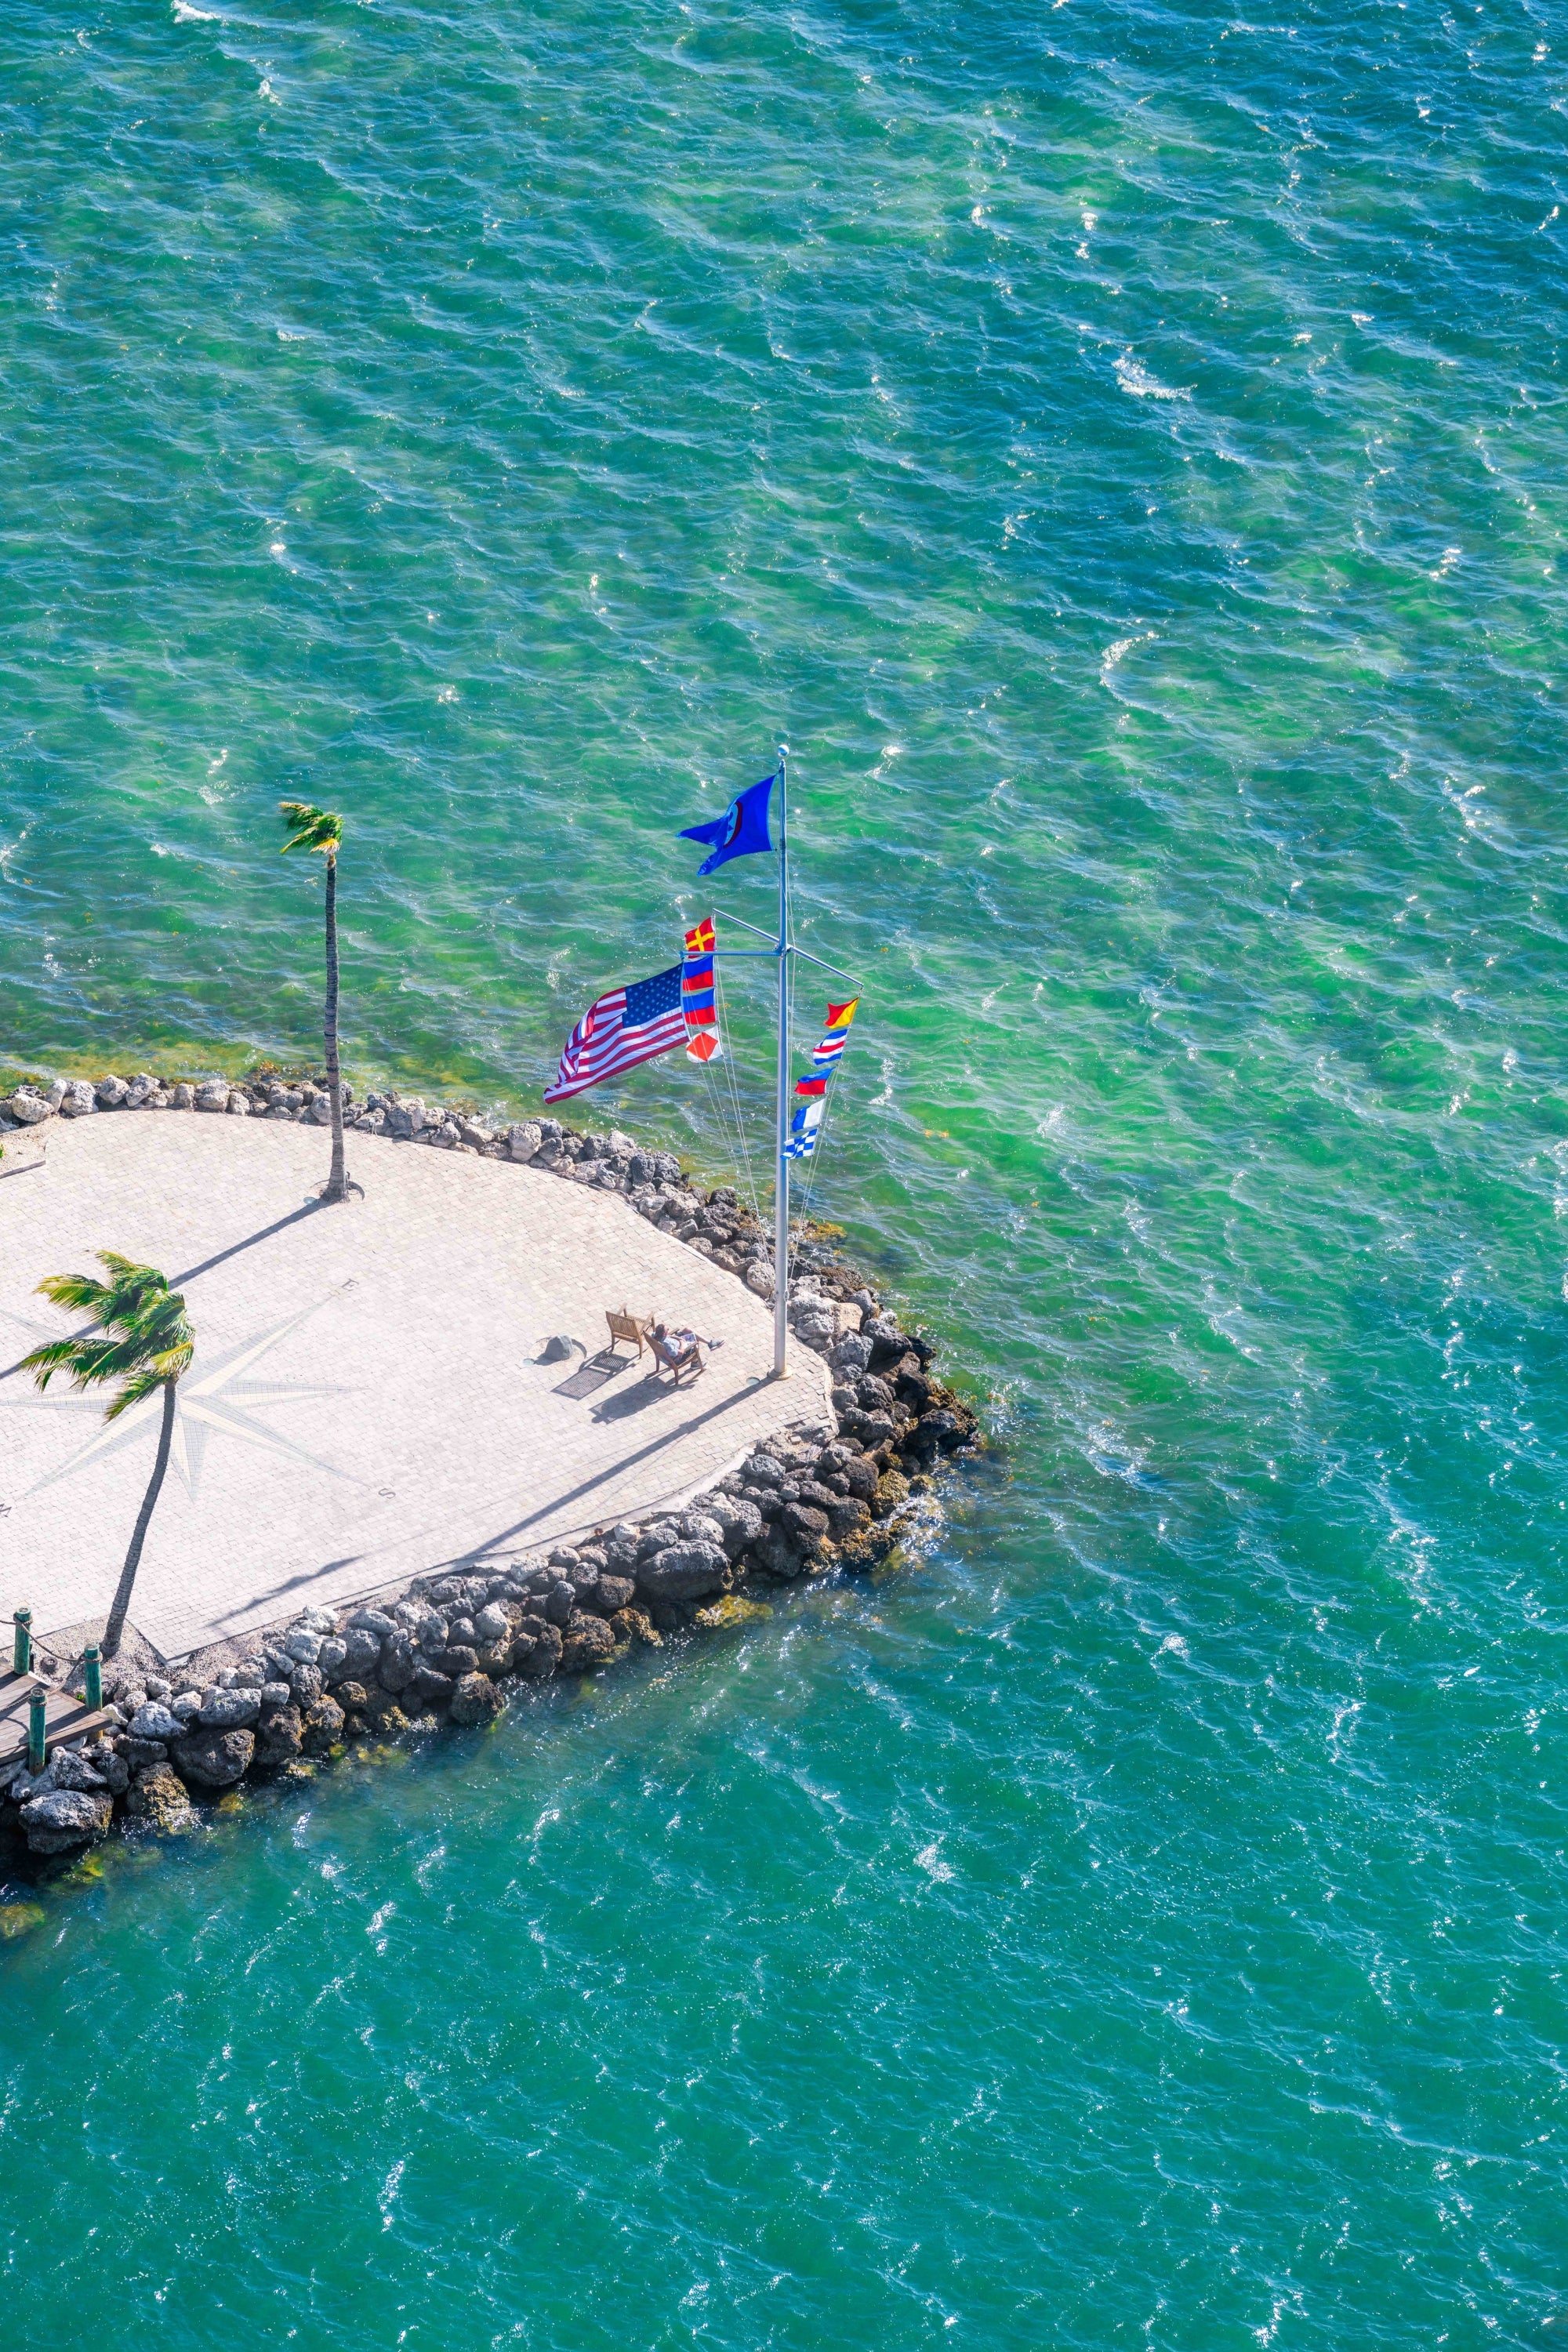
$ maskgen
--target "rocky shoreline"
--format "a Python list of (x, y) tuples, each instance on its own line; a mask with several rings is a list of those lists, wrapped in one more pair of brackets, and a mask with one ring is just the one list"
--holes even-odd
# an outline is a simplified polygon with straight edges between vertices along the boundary
[[(815, 1420), (777, 1435), (679, 1512), (616, 1524), (574, 1546), (449, 1566), (345, 1612), (306, 1611), (278, 1633), (191, 1658), (177, 1683), (123, 1665), (105, 1675), (105, 1700), (121, 1727), (51, 1753), (40, 1776), (13, 1766), (0, 1779), (0, 1826), (37, 1855), (76, 1854), (122, 1822), (145, 1832), (171, 1834), (196, 1827), (199, 1806), (249, 1777), (300, 1769), (300, 1759), (341, 1755), (346, 1743), (485, 1723), (502, 1711), (510, 1686), (599, 1671), (633, 1649), (733, 1622), (767, 1597), (811, 1579), (872, 1567), (893, 1548), (901, 1520), (943, 1459), (979, 1442), (974, 1412), (934, 1376), (932, 1341), (902, 1327), (823, 1228), (806, 1228), (793, 1251), (789, 1314), (794, 1339), (826, 1360), (832, 1375), (832, 1426)], [(542, 1118), (493, 1129), (465, 1112), (386, 1089), (356, 1100), (342, 1088), (348, 1128), (416, 1145), (499, 1159), (624, 1195), (632, 1209), (771, 1300), (774, 1289), (772, 1239), (729, 1187), (699, 1187), (672, 1154)], [(265, 1071), (246, 1080), (162, 1078), (151, 1073), (25, 1085), (0, 1101), (0, 1150), (18, 1130), (44, 1147), (50, 1120), (141, 1110), (331, 1123), (325, 1085)]]

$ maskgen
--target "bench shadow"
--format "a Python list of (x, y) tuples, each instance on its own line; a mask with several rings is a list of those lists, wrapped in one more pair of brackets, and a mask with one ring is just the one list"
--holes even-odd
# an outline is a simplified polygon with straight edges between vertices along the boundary
[(591, 1417), (596, 1423), (605, 1424), (621, 1421), (648, 1408), (671, 1391), (660, 1386), (658, 1373), (646, 1373), (635, 1387), (621, 1391), (595, 1409)]
[[(627, 1361), (603, 1349), (598, 1356), (588, 1358), (562, 1382), (557, 1384), (552, 1393), (579, 1402), (595, 1393), (620, 1371), (627, 1369)], [(596, 1413), (595, 1418), (604, 1418), (611, 1409), (606, 1408), (605, 1412)]]

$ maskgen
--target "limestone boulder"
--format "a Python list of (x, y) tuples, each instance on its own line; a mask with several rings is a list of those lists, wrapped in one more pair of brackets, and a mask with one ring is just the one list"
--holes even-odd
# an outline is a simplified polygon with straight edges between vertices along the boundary
[(351, 1626), (342, 1637), (343, 1658), (339, 1682), (345, 1679), (364, 1680), (374, 1673), (381, 1653), (381, 1639), (375, 1632), (365, 1626), (356, 1624)]
[(132, 1739), (167, 1743), (183, 1738), (185, 1727), (184, 1722), (161, 1702), (149, 1699), (137, 1708), (128, 1727)]
[(342, 1738), (345, 1719), (343, 1708), (334, 1698), (323, 1695), (313, 1701), (303, 1712), (301, 1730), (302, 1745), (307, 1753), (324, 1754)]
[(213, 1689), (205, 1694), (196, 1720), (203, 1729), (218, 1730), (251, 1729), (259, 1717), (261, 1702), (259, 1689), (234, 1687), (226, 1689)]
[(49, 1103), (30, 1090), (19, 1089), (6, 1099), (4, 1107), (16, 1123), (27, 1127), (40, 1125), (53, 1115)]
[(543, 1679), (554, 1673), (561, 1663), (563, 1646), (562, 1631), (554, 1624), (539, 1621), (531, 1621), (526, 1648), (521, 1633), (513, 1652), (514, 1669), (531, 1679)]
[(871, 1343), (857, 1330), (841, 1338), (832, 1350), (830, 1360), (835, 1370), (846, 1376), (851, 1381), (858, 1380), (868, 1368), (872, 1352)]
[(379, 1642), (384, 1640), (397, 1632), (396, 1622), (384, 1612), (371, 1606), (365, 1606), (355, 1612), (350, 1621), (349, 1631), (363, 1630), (374, 1634)]
[(835, 1542), (843, 1543), (851, 1539), (869, 1524), (871, 1515), (867, 1502), (858, 1496), (850, 1496), (844, 1497), (836, 1497), (826, 1507), (830, 1533)]
[(452, 1677), (435, 1667), (420, 1663), (405, 1696), (405, 1705), (414, 1704), (421, 1713), (445, 1711), (449, 1705), (454, 1685)]
[(885, 1519), (902, 1507), (909, 1500), (910, 1490), (909, 1480), (899, 1471), (888, 1471), (879, 1478), (870, 1507), (874, 1516), (880, 1519)]
[(679, 1538), (684, 1542), (695, 1542), (722, 1547), (723, 1528), (720, 1520), (706, 1510), (693, 1510), (682, 1515), (678, 1523)]
[(378, 1679), (383, 1687), (395, 1694), (401, 1694), (413, 1680), (416, 1668), (416, 1660), (413, 1643), (405, 1633), (400, 1633), (390, 1637), (382, 1647), (377, 1672)]
[(629, 1606), (616, 1612), (608, 1622), (617, 1643), (623, 1644), (636, 1641), (653, 1646), (661, 1646), (662, 1637), (656, 1630), (647, 1615), (641, 1610)]
[(583, 1612), (573, 1619), (564, 1632), (561, 1666), (563, 1673), (583, 1673), (604, 1664), (613, 1656), (616, 1645), (614, 1633), (605, 1618)]
[(152, 1765), (136, 1775), (127, 1798), (127, 1814), (133, 1820), (142, 1822), (161, 1835), (187, 1833), (198, 1826), (198, 1819), (184, 1783), (167, 1762)]
[(73, 1789), (58, 1789), (27, 1801), (21, 1810), (21, 1822), (29, 1849), (39, 1853), (58, 1853), (96, 1841), (107, 1832), (112, 1817), (112, 1801), (107, 1790), (91, 1791)]
[(781, 1516), (781, 1522), (786, 1535), (801, 1551), (810, 1554), (829, 1534), (829, 1521), (826, 1512), (815, 1505), (805, 1502), (789, 1502), (784, 1505)]
[(724, 1588), (731, 1573), (729, 1559), (721, 1544), (705, 1542), (678, 1543), (667, 1547), (637, 1568), (637, 1591), (649, 1601), (673, 1601), (700, 1598)]
[(761, 1540), (764, 1526), (763, 1516), (756, 1504), (742, 1496), (721, 1497), (714, 1514), (719, 1523), (723, 1549), (731, 1560), (737, 1559), (751, 1547)]
[(98, 1774), (102, 1784), (112, 1796), (123, 1795), (129, 1787), (131, 1773), (128, 1763), (107, 1740), (101, 1738), (84, 1751), (85, 1759)]
[(263, 1706), (255, 1733), (255, 1758), (258, 1763), (275, 1764), (298, 1755), (302, 1746), (302, 1721), (300, 1708), (291, 1704)]
[(454, 1684), (449, 1708), (452, 1722), (460, 1726), (473, 1726), (491, 1719), (500, 1712), (504, 1704), (502, 1695), (488, 1676), (477, 1671), (463, 1675)]
[(910, 1450), (919, 1455), (929, 1456), (940, 1451), (951, 1451), (963, 1443), (968, 1433), (967, 1424), (955, 1413), (944, 1408), (923, 1412), (907, 1441)]
[(250, 1729), (236, 1727), (225, 1730), (198, 1728), (172, 1746), (171, 1759), (181, 1778), (204, 1787), (223, 1788), (237, 1782), (250, 1766), (256, 1748), (256, 1738)]

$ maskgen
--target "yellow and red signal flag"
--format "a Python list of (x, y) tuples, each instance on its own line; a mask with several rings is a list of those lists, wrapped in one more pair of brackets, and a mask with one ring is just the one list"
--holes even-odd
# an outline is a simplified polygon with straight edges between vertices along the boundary
[(813, 1051), (811, 1070), (795, 1084), (795, 1095), (809, 1098), (794, 1114), (790, 1136), (784, 1146), (785, 1158), (799, 1159), (813, 1156), (825, 1108), (824, 1099), (842, 1054), (858, 1006), (858, 997), (839, 1005), (829, 1004), (824, 1034)]
[(685, 933), (681, 976), (681, 1003), (686, 1024), (686, 1051), (689, 1057), (701, 1064), (722, 1056), (722, 1045), (718, 1033), (714, 973), (715, 928), (710, 916)]
[(795, 1085), (795, 1094), (810, 1097), (823, 1096), (842, 1054), (859, 1002), (857, 998), (838, 1005), (829, 1004), (824, 1034), (813, 1051), (811, 1071)]

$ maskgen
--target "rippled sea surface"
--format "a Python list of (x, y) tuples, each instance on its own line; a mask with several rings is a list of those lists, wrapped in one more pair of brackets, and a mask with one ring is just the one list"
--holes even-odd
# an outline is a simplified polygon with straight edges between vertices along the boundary
[[(546, 0), (11, 0), (0, 24), (0, 1048), (16, 1066), (201, 1068), (313, 1051), (320, 887), (276, 851), (282, 793), (342, 808), (349, 1063), (499, 1108), (528, 1104), (590, 995), (659, 965), (708, 904), (674, 835), (793, 747), (803, 937), (865, 983), (815, 1202), (986, 1397), (995, 1444), (903, 1567), (714, 1644), (515, 1708), (495, 1735), (256, 1799), (191, 1853), (110, 1852), (5, 1948), (0, 2218), (16, 2340), (430, 2347), (1310, 2347), (1540, 2345), (1568, 2324), (1563, 2164), (1565, 1242), (1563, 681), (1568, 25), (1547, 5), (973, 5)], [(729, 1172), (700, 1077), (661, 1066), (629, 1079), (605, 1110)], [(762, 1008), (733, 984), (744, 1099), (763, 1103)], [(766, 921), (763, 861), (721, 877), (717, 905)]]

